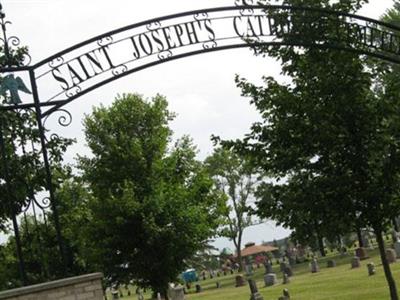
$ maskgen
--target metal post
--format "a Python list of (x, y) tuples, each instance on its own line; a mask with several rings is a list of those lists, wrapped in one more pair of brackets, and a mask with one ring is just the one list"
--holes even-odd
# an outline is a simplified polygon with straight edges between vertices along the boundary
[(25, 269), (25, 265), (23, 257), (21, 243), (20, 234), (17, 221), (15, 207), (15, 199), (12, 199), (13, 197), (12, 189), (10, 185), (10, 180), (8, 163), (4, 137), (3, 132), (3, 121), (0, 117), (0, 145), (2, 158), (2, 162), (4, 171), (4, 178), (6, 186), (7, 194), (7, 205), (9, 205), (11, 209), (13, 227), (15, 236), (16, 243), (16, 247), (17, 255), (19, 263), (19, 271), (21, 280), (23, 285), (27, 285), (28, 282)]
[(35, 106), (36, 116), (40, 137), (42, 152), (46, 174), (46, 181), (53, 214), (54, 225), (55, 227), (59, 249), (61, 256), (64, 274), (66, 276), (68, 269), (64, 241), (62, 236), (57, 204), (56, 198), (54, 194), (54, 189), (52, 181), (52, 174), (46, 146), (45, 134), (45, 130), (43, 126), (41, 114), (40, 100), (39, 99), (36, 81), (34, 73), (34, 70), (31, 69), (29, 72), (32, 90)]

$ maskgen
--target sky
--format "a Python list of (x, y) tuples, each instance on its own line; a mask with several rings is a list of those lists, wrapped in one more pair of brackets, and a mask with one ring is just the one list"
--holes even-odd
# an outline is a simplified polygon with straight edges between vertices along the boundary
[[(162, 64), (125, 77), (104, 86), (74, 101), (66, 107), (73, 115), (72, 125), (61, 131), (57, 128), (50, 128), (66, 137), (76, 138), (77, 142), (66, 154), (66, 161), (72, 163), (77, 153), (83, 154), (88, 153), (82, 131), (82, 119), (85, 114), (89, 114), (93, 106), (110, 105), (117, 94), (133, 92), (149, 97), (159, 94), (166, 96), (171, 108), (178, 116), (171, 125), (174, 132), (174, 139), (186, 134), (191, 136), (198, 147), (200, 160), (212, 153), (211, 135), (218, 135), (225, 139), (242, 137), (248, 130), (250, 125), (259, 119), (258, 113), (250, 105), (248, 100), (240, 96), (240, 91), (235, 87), (234, 77), (237, 73), (255, 83), (261, 83), (261, 77), (265, 75), (283, 79), (280, 74), (280, 66), (273, 59), (254, 57), (249, 49), (236, 49), (194, 56)], [(94, 36), (134, 23), (161, 16), (203, 8), (230, 6), (234, 4), (234, 0), (154, 0), (150, 1), (120, 0), (107, 1), (103, 0), (1, 0), (7, 19), (13, 23), (7, 27), (8, 34), (19, 36), (22, 45), (28, 45), (33, 64), (57, 52)], [(252, 241), (258, 243), (284, 237), (291, 233), (272, 222), (246, 229), (244, 235), (244, 243)], [(392, 0), (370, 0), (368, 4), (358, 14), (378, 19), (392, 4)], [(229, 247), (233, 249), (233, 244), (226, 239), (219, 238), (214, 243), (218, 248)]]

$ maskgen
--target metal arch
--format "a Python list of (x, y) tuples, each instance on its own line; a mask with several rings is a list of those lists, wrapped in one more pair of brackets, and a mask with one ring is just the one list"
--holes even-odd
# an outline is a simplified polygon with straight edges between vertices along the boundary
[[(212, 8), (190, 11), (151, 19), (116, 29), (94, 37), (63, 50), (31, 66), (23, 67), (12, 67), (0, 68), (0, 73), (22, 71), (28, 71), (32, 82), (37, 86), (38, 94), (36, 101), (45, 110), (41, 113), (41, 117), (46, 117), (70, 102), (106, 84), (125, 76), (159, 64), (190, 56), (222, 50), (258, 46), (294, 46), (337, 49), (368, 55), (400, 65), (400, 27), (362, 16), (325, 9), (298, 6), (276, 5), (248, 5), (244, 0), (242, 5)], [(328, 38), (322, 43), (300, 40), (288, 42), (278, 38), (277, 34), (272, 32), (271, 26), (269, 35), (258, 34), (251, 37), (257, 39), (250, 43), (236, 31), (236, 35), (217, 35), (218, 28), (211, 27), (217, 22), (225, 20), (235, 23), (236, 18), (264, 17), (270, 21), (273, 16), (285, 13), (290, 15), (296, 12), (307, 12), (316, 13), (316, 16), (337, 18), (341, 25), (357, 26), (364, 30), (370, 29), (372, 35), (374, 30), (383, 36), (390, 35), (390, 39), (395, 41), (395, 51), (384, 49), (383, 45), (369, 45), (365, 42), (353, 47), (340, 45), (340, 42), (345, 42), (345, 36), (341, 36), (336, 40), (339, 44), (332, 43)], [(173, 27), (183, 27), (195, 22), (201, 22), (206, 31), (210, 36), (203, 40), (190, 41), (184, 45), (181, 40), (180, 46), (171, 46), (166, 33), (163, 41), (161, 50), (152, 50), (156, 39), (150, 35), (159, 30), (169, 30)], [(131, 49), (129, 60), (113, 63), (108, 52), (108, 47), (124, 46), (128, 47), (131, 39), (135, 49)], [(58, 90), (48, 99), (43, 100), (39, 93), (41, 89), (39, 84), (47, 79), (46, 84), (51, 78), (55, 90), (57, 85)], [(35, 107), (37, 103), (24, 103), (0, 107), (0, 110), (8, 110)], [(147, 53), (144, 45), (136, 45), (144, 41), (135, 41), (142, 36), (152, 41), (147, 41), (152, 48), (151, 53)], [(64, 79), (59, 68), (65, 68), (64, 73), (70, 72), (75, 78)], [(102, 60), (109, 64), (106, 69), (101, 66), (97, 55), (103, 55)], [(90, 65), (95, 73), (89, 76)], [(80, 78), (79, 71), (88, 78)], [(83, 58), (92, 59), (90, 61), (82, 62)], [(287, 21), (290, 26), (292, 21), (288, 17)], [(210, 14), (223, 14), (215, 16), (210, 17)], [(163, 48), (166, 41), (167, 46)], [(81, 65), (76, 67), (77, 63)]]
[[(190, 56), (217, 51), (255, 46), (296, 46), (343, 50), (373, 56), (393, 63), (400, 64), (400, 27), (366, 17), (324, 9), (296, 6), (274, 5), (247, 5), (254, 0), (235, 0), (243, 3), (239, 5), (197, 10), (180, 13), (152, 19), (120, 28), (97, 36), (77, 44), (55, 54), (31, 66), (15, 66), (9, 63), (6, 67), (0, 68), (0, 74), (18, 72), (28, 72), (33, 94), (33, 101), (29, 102), (0, 106), (0, 111), (10, 110), (27, 109), (34, 111), (40, 137), (40, 146), (46, 172), (46, 189), (49, 195), (45, 199), (45, 204), (52, 208), (59, 249), (64, 267), (64, 272), (68, 272), (67, 255), (60, 225), (55, 195), (55, 188), (52, 183), (52, 172), (48, 155), (45, 122), (50, 115), (56, 112), (62, 113), (58, 120), (61, 126), (68, 126), (71, 122), (72, 115), (61, 107), (85, 94), (122, 77), (159, 64)], [(262, 40), (257, 35), (251, 36), (255, 39), (249, 44), (246, 38), (239, 34), (232, 37), (226, 36), (219, 39), (215, 36), (206, 40), (179, 47), (168, 47), (162, 51), (154, 53), (155, 60), (146, 62), (131, 68), (121, 64), (107, 70), (110, 77), (103, 78), (74, 94), (67, 95), (66, 99), (57, 99), (43, 100), (39, 93), (41, 88), (37, 84), (42, 75), (37, 75), (42, 68), (50, 67), (41, 74), (49, 74), (56, 68), (62, 65), (67, 65), (72, 73), (76, 71), (68, 64), (76, 61), (82, 56), (87, 55), (97, 49), (101, 49), (119, 42), (112, 40), (114, 36), (144, 27), (142, 34), (150, 33), (155, 30), (165, 28), (162, 23), (181, 19), (185, 20), (174, 25), (181, 25), (189, 23), (202, 21), (207, 28), (207, 20), (216, 20), (216, 18), (209, 18), (209, 14), (235, 12), (237, 17), (252, 17), (257, 10), (261, 10), (265, 17), (269, 18), (268, 11), (303, 12), (313, 12), (317, 15), (338, 17), (347, 20), (365, 23), (364, 28), (374, 28), (382, 33), (397, 37), (396, 53), (388, 51), (385, 55), (385, 49), (377, 47), (348, 47), (333, 43), (316, 43), (311, 41), (299, 40), (290, 42), (278, 39)], [(13, 46), (18, 46), (19, 40), (13, 36), (9, 37), (5, 36), (5, 27), (9, 22), (4, 21), (4, 14), (2, 14), (0, 4), (0, 17), (4, 36), (0, 38), (0, 42), (4, 42), (6, 55), (8, 50), (8, 42)], [(2, 157), (3, 169), (8, 173), (8, 168), (2, 131), (2, 124), (0, 124), (0, 153)], [(23, 254), (19, 253), (21, 278), (26, 284), (26, 275), (24, 269)], [(26, 207), (26, 211), (30, 205), (36, 206), (44, 211), (47, 207), (41, 206), (33, 197)], [(15, 235), (19, 236), (16, 212), (13, 212), (13, 219), (15, 230)], [(182, 52), (173, 54), (172, 50), (179, 49), (192, 45), (198, 46)], [(10, 199), (14, 197), (9, 184), (8, 174), (5, 174), (7, 188), (10, 192)], [(92, 56), (92, 64), (101, 63)], [(233, 15), (218, 18), (235, 19)], [(233, 39), (231, 43), (222, 43), (229, 38)], [(129, 40), (134, 35), (127, 35), (124, 40)], [(78, 83), (71, 88), (81, 89)], [(17, 253), (21, 251), (21, 245), (17, 246)], [(86, 48), (93, 45), (92, 49), (88, 52)], [(103, 59), (109, 59), (107, 53)], [(83, 63), (78, 61), (84, 69)], [(92, 78), (81, 81), (86, 82)], [(89, 72), (85, 68), (83, 72)], [(71, 54), (72, 58), (67, 58)], [(99, 74), (95, 74), (94, 78)]]
[(33, 69), (45, 64), (69, 52), (89, 44), (124, 31), (140, 27), (149, 24), (177, 18), (199, 14), (234, 10), (253, 9), (263, 9), (268, 10), (272, 9), (277, 10), (290, 10), (297, 11), (301, 10), (306, 11), (323, 13), (327, 13), (332, 15), (343, 16), (369, 22), (398, 31), (400, 31), (400, 26), (395, 25), (359, 15), (344, 13), (328, 9), (322, 9), (309, 7), (281, 5), (248, 5), (246, 6), (230, 6), (224, 7), (203, 9), (174, 14), (162, 17), (150, 19), (144, 21), (119, 28), (94, 37), (63, 50), (39, 62), (32, 66)]

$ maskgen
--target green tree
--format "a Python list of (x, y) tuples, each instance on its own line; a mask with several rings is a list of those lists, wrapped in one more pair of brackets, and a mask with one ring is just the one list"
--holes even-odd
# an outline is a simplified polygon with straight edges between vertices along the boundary
[[(400, 213), (399, 190), (400, 161), (399, 142), (400, 123), (398, 119), (399, 101), (399, 81), (394, 79), (393, 67), (364, 61), (363, 57), (354, 53), (317, 47), (302, 48), (293, 46), (285, 47), (256, 47), (255, 52), (260, 55), (271, 55), (281, 61), (283, 74), (291, 79), (290, 84), (282, 84), (270, 77), (264, 78), (266, 86), (257, 86), (239, 78), (237, 84), (260, 112), (264, 120), (253, 125), (251, 131), (243, 141), (224, 143), (228, 147), (234, 145), (236, 150), (252, 156), (257, 165), (281, 178), (287, 180), (290, 192), (285, 192), (289, 202), (294, 202), (293, 207), (300, 207), (298, 201), (304, 199), (302, 215), (315, 208), (316, 198), (318, 207), (327, 212), (330, 220), (337, 217), (342, 226), (354, 227), (356, 222), (358, 226), (373, 228), (378, 241), (381, 258), (392, 299), (398, 299), (396, 286), (386, 259), (382, 235), (393, 217)], [(346, 28), (334, 19), (325, 21), (313, 27), (306, 26), (307, 22), (293, 22), (292, 32), (302, 32), (305, 41), (319, 41), (323, 37), (345, 32)], [(365, 1), (339, 1), (332, 5), (329, 1), (314, 1), (286, 0), (283, 4), (296, 5), (306, 5), (320, 8), (339, 9), (343, 12), (355, 12)], [(292, 188), (297, 180), (307, 193), (313, 192), (315, 180), (323, 183), (325, 187), (317, 186), (317, 197), (297, 197)], [(315, 12), (297, 14), (293, 12), (292, 20), (301, 20), (315, 16)], [(294, 34), (282, 34), (285, 42), (297, 44), (299, 37)], [(353, 42), (350, 37), (345, 41), (337, 41), (337, 47), (349, 47)], [(282, 208), (281, 214), (289, 213)], [(260, 215), (264, 215), (265, 211), (259, 210)], [(264, 205), (261, 199), (259, 207)]]
[(247, 159), (238, 155), (231, 151), (226, 150), (222, 148), (217, 148), (212, 155), (205, 159), (205, 164), (210, 174), (213, 178), (218, 189), (228, 197), (229, 202), (224, 214), (225, 218), (224, 223), (220, 231), (220, 235), (229, 238), (234, 244), (239, 265), (239, 270), (243, 271), (243, 265), (241, 252), (243, 235), (245, 229), (255, 224), (250, 213), (251, 209), (250, 201), (254, 195), (255, 187), (260, 180), (257, 176), (255, 167), (249, 163)]
[(171, 138), (171, 131), (167, 125), (174, 117), (168, 110), (165, 97), (157, 96), (148, 102), (137, 94), (127, 94), (118, 97), (110, 108), (95, 108), (92, 114), (86, 117), (84, 123), (87, 143), (92, 151), (93, 156), (80, 158), (80, 166), (83, 172), (83, 178), (93, 196), (88, 205), (91, 218), (86, 232), (95, 252), (92, 257), (102, 269), (111, 283), (125, 283), (132, 280), (140, 287), (150, 287), (155, 291), (166, 295), (167, 283), (176, 281), (178, 274), (186, 268), (185, 260), (194, 256), (208, 238), (213, 236), (219, 223), (219, 215), (224, 199), (220, 193), (213, 188), (213, 182), (199, 162), (195, 160), (196, 151), (189, 137), (182, 138), (168, 151), (168, 145)]

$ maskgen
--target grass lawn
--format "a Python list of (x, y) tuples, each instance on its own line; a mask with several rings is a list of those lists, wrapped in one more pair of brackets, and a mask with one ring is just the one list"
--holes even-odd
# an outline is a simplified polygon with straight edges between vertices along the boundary
[[(256, 280), (259, 291), (265, 300), (276, 299), (281, 296), (284, 288), (286, 288), (290, 291), (291, 299), (298, 300), (318, 300), (323, 299), (336, 300), (377, 300), (390, 299), (388, 289), (378, 254), (378, 250), (369, 250), (370, 259), (365, 260), (361, 262), (361, 268), (355, 269), (350, 268), (351, 256), (340, 257), (338, 256), (319, 259), (320, 272), (312, 274), (308, 263), (298, 264), (293, 268), (294, 274), (289, 284), (285, 285), (281, 284), (282, 280), (282, 275), (279, 271), (279, 266), (275, 264), (274, 268), (278, 276), (278, 284), (272, 287), (264, 287), (264, 283), (263, 278), (264, 268), (257, 269), (253, 277)], [(214, 278), (199, 282), (203, 289), (203, 293), (195, 294), (195, 283), (193, 285), (185, 299), (192, 300), (219, 300), (223, 299), (236, 300), (248, 300), (250, 296), (248, 284), (247, 286), (235, 288), (235, 278), (236, 274)], [(399, 288), (400, 288), (400, 262), (391, 265), (392, 272)], [(367, 265), (368, 262), (374, 262), (376, 267), (377, 274), (373, 276), (368, 276)], [(328, 269), (326, 266), (326, 261), (333, 258), (336, 260), (337, 267)], [(129, 297), (126, 296), (121, 299), (133, 300), (138, 298), (136, 295)], [(219, 281), (222, 287), (219, 289), (216, 288), (216, 281)]]

